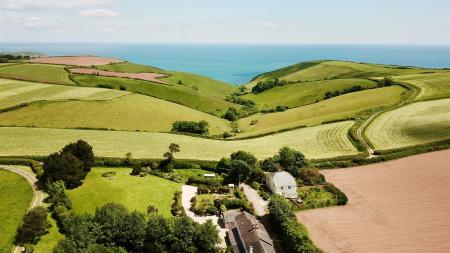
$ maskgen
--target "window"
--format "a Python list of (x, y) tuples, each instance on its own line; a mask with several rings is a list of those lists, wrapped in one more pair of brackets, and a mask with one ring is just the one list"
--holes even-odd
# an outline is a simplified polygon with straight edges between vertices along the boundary
[(291, 186), (288, 186), (288, 189), (291, 189)]
[(283, 186), (281, 186), (281, 190), (283, 190)]

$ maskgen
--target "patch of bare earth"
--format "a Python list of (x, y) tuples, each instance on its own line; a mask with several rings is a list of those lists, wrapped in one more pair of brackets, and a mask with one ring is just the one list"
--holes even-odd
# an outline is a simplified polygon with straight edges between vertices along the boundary
[(167, 84), (167, 83), (156, 78), (160, 78), (168, 76), (166, 74), (154, 73), (133, 73), (121, 72), (105, 71), (96, 69), (82, 68), (73, 68), (69, 70), (72, 71), (70, 72), (77, 74), (81, 74), (96, 75), (108, 77), (116, 77), (127, 78), (136, 79), (154, 82), (158, 83)]
[(93, 56), (55, 56), (53, 57), (44, 57), (34, 58), (28, 61), (28, 62), (33, 63), (37, 63), (52, 64), (61, 65), (82, 66), (103, 65), (112, 63), (116, 63), (123, 62), (123, 61), (118, 59)]
[(344, 169), (322, 171), (328, 180), (333, 183), (347, 194), (349, 201), (348, 206), (310, 210), (297, 213), (297, 219), (307, 227), (314, 242), (326, 252), (340, 253), (359, 252), (393, 252), (397, 253), (428, 252), (438, 253), (450, 252), (450, 150), (424, 154), (383, 163)]

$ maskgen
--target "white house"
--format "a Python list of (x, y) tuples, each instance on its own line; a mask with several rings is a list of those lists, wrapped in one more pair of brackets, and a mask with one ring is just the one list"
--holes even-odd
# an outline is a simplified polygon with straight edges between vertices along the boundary
[(276, 172), (266, 173), (266, 184), (269, 189), (275, 194), (278, 194), (287, 198), (293, 198), (291, 199), (297, 198), (297, 188), (295, 178), (289, 173), (285, 171), (280, 171), (282, 172)]

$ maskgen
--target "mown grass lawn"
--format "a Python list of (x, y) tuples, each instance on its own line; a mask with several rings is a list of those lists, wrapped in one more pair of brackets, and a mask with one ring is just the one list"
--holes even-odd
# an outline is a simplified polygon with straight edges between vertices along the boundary
[(64, 66), (49, 65), (43, 64), (15, 64), (17, 65), (6, 66), (0, 68), (0, 77), (30, 81), (59, 84), (74, 85), (74, 84), (69, 78), (69, 74), (64, 68)]
[[(85, 180), (82, 186), (68, 191), (69, 196), (73, 204), (73, 211), (77, 213), (94, 213), (97, 207), (101, 207), (105, 204), (112, 202), (122, 204), (130, 210), (135, 210), (146, 213), (147, 208), (150, 204), (156, 207), (160, 213), (166, 216), (170, 216), (171, 205), (173, 202), (174, 192), (181, 189), (181, 184), (157, 177), (149, 175), (145, 177), (134, 176), (130, 176), (131, 168), (93, 168)], [(117, 176), (110, 178), (102, 177), (102, 174), (109, 171), (115, 171)]]
[(420, 92), (414, 100), (424, 100), (435, 99), (446, 98), (450, 97), (450, 73), (436, 73), (434, 74), (411, 75), (395, 77), (395, 81), (404, 82), (414, 85), (420, 88)]
[(10, 252), (12, 248), (17, 229), (20, 225), (23, 217), (27, 210), (33, 197), (33, 193), (31, 187), (24, 178), (12, 172), (0, 169), (0, 219), (1, 223), (0, 228), (0, 252)]

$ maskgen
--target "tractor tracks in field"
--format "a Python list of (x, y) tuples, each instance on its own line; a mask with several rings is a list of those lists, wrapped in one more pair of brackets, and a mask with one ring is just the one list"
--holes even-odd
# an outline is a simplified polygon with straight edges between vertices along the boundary
[(396, 105), (392, 107), (384, 109), (373, 114), (362, 123), (358, 128), (356, 132), (358, 137), (360, 141), (363, 145), (368, 153), (370, 158), (376, 157), (374, 149), (371, 146), (364, 136), (364, 132), (367, 127), (376, 117), (385, 112), (399, 108), (408, 103), (414, 100), (414, 99), (419, 93), (419, 88), (413, 85), (407, 84), (402, 84), (400, 85), (412, 91), (408, 98), (405, 99)]
[[(6, 170), (17, 174), (25, 178), (32, 188), (33, 194), (33, 198), (28, 209), (29, 210), (38, 206), (43, 202), (44, 198), (44, 192), (40, 190), (38, 190), (36, 186), (37, 180), (35, 176), (31, 173), (20, 169), (9, 166), (6, 166), (0, 165), (0, 169)], [(23, 247), (19, 246), (15, 246), (12, 252), (15, 253), (19, 253), (23, 251)]]

